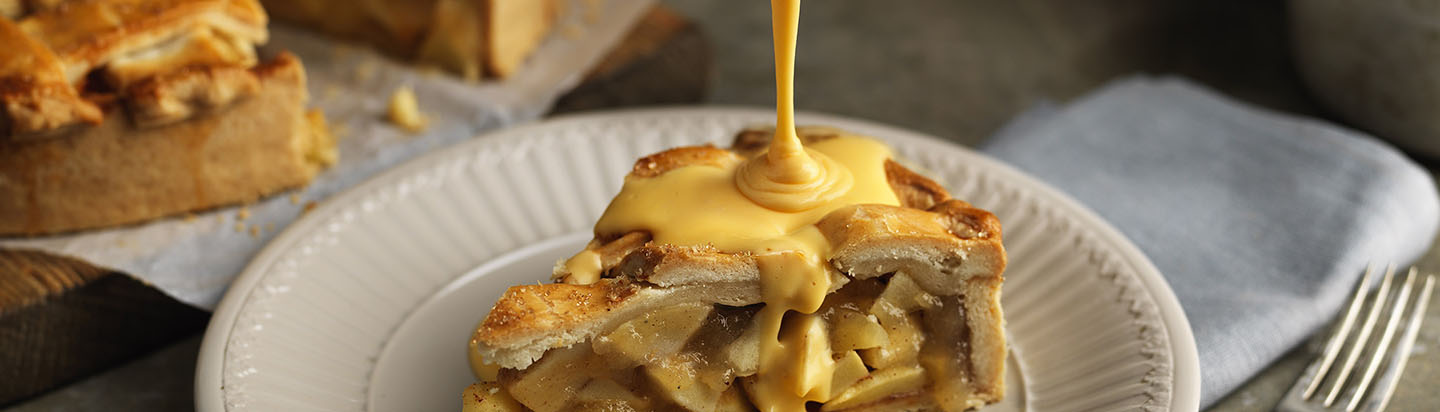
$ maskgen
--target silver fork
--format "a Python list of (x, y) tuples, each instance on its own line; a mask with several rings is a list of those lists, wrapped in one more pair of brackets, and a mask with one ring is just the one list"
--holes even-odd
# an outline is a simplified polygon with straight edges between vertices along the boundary
[[(1417, 280), (1421, 276), (1413, 266), (1396, 292), (1394, 269), (1392, 265), (1387, 268), (1373, 297), (1367, 299), (1375, 268), (1369, 268), (1357, 286), (1352, 299), (1319, 357), (1309, 365), (1275, 409), (1286, 412), (1306, 412), (1343, 410), (1349, 412), (1360, 410), (1371, 412), (1383, 411), (1393, 394), (1415, 342), (1436, 280), (1433, 275), (1426, 275), (1417, 297), (1410, 299)], [(1389, 312), (1378, 340), (1371, 339), (1382, 312)], [(1363, 370), (1354, 369), (1363, 356), (1368, 358)], [(1367, 313), (1357, 329), (1355, 324), (1362, 310)], [(1403, 320), (1405, 333), (1394, 341)], [(1328, 382), (1328, 388), (1322, 391), (1321, 387)], [(1343, 362), (1335, 369), (1337, 359)], [(1343, 394), (1346, 400), (1337, 404)]]

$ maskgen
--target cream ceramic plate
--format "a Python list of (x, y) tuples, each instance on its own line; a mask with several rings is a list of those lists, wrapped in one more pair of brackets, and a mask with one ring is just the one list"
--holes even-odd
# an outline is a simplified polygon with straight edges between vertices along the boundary
[[(420, 158), (336, 196), (294, 224), (265, 248), (231, 287), (211, 320), (200, 355), (195, 389), (199, 411), (402, 411), (459, 410), (459, 392), (470, 382), (463, 349), (470, 330), (507, 286), (546, 279), (554, 261), (580, 248), (589, 229), (637, 157), (674, 146), (711, 142), (723, 145), (742, 126), (773, 123), (773, 112), (762, 110), (699, 108), (612, 112), (561, 118), (493, 133)], [(912, 132), (867, 122), (822, 115), (800, 115), (801, 124), (826, 124), (881, 138), (946, 185), (955, 195), (996, 213), (1002, 222), (1010, 258), (1003, 300), (1012, 347), (1007, 401), (985, 411), (1155, 410), (1193, 411), (1199, 407), (1199, 370), (1191, 330), (1173, 294), (1151, 263), (1127, 240), (1093, 214), (1057, 191), (1011, 168), (956, 145)]]

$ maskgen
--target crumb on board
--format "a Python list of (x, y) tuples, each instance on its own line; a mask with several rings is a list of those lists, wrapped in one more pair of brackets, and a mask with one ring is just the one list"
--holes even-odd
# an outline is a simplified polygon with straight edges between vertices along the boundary
[(237, 213), (236, 216), (237, 221), (242, 221), (246, 219), (250, 216), (250, 212), (247, 206), (242, 206)]
[(336, 141), (343, 139), (349, 132), (348, 128), (345, 124), (341, 123), (327, 125), (332, 138)]
[(242, 223), (238, 222), (234, 224), (234, 228), (235, 232), (243, 232), (245, 229), (245, 225)]
[(339, 154), (335, 144), (336, 137), (331, 131), (323, 112), (317, 109), (312, 109), (305, 114), (309, 129), (316, 142), (310, 146), (305, 155), (307, 160), (326, 167), (333, 165), (338, 161)]
[(343, 44), (336, 44), (331, 47), (332, 57), (339, 59), (347, 57), (355, 51), (351, 47)]
[(298, 205), (300, 202), (300, 198), (298, 194), (293, 193), (289, 195), (289, 200), (292, 205)]
[(422, 132), (426, 127), (427, 120), (420, 110), (413, 91), (407, 86), (400, 86), (393, 91), (389, 100), (387, 115), (390, 122), (412, 133)]
[(310, 212), (318, 206), (318, 202), (311, 201), (306, 203), (302, 210), (302, 215)]
[(258, 237), (260, 229), (258, 225), (254, 225), (249, 227), (249, 234), (252, 238), (257, 237)]
[(565, 38), (572, 40), (576, 40), (582, 37), (584, 33), (584, 31), (579, 25), (571, 23), (573, 24), (567, 24), (562, 28), (561, 33)]
[(584, 2), (584, 9), (582, 13), (582, 17), (587, 24), (594, 24), (599, 20), (602, 9), (602, 2), (597, 0), (589, 0)]
[(331, 83), (333, 84), (328, 84), (322, 89), (321, 96), (322, 100), (332, 100), (339, 96), (341, 90), (338, 85)]
[(422, 64), (415, 67), (416, 71), (423, 77), (428, 78), (433, 78), (449, 74), (441, 67), (428, 64)]
[(355, 79), (360, 82), (365, 82), (372, 78), (376, 70), (376, 63), (372, 60), (367, 59), (363, 60), (355, 66)]

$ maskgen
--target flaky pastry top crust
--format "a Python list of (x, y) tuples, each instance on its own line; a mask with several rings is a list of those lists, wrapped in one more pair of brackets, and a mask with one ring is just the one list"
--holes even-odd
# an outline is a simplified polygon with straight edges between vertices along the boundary
[(25, 2), (6, 12), (19, 18), (0, 17), (0, 67), (0, 137), (21, 140), (52, 136), (74, 127), (98, 124), (109, 111), (104, 103), (118, 101), (130, 109), (136, 125), (142, 127), (173, 122), (200, 111), (222, 107), (239, 98), (252, 95), (257, 81), (246, 71), (257, 64), (253, 47), (268, 40), (267, 18), (257, 0), (64, 0), (44, 2)]

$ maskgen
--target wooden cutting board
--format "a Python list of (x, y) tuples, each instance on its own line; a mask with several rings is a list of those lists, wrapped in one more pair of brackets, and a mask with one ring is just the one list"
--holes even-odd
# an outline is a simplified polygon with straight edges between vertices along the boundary
[[(203, 331), (210, 313), (187, 305), (126, 274), (101, 268), (80, 260), (37, 251), (0, 249), (0, 384), (0, 406), (12, 404), (140, 356), (165, 345)], [(551, 114), (627, 106), (694, 103), (704, 98), (712, 65), (710, 48), (700, 30), (689, 20), (662, 6), (655, 6), (587, 76), (583, 83), (557, 100)]]

